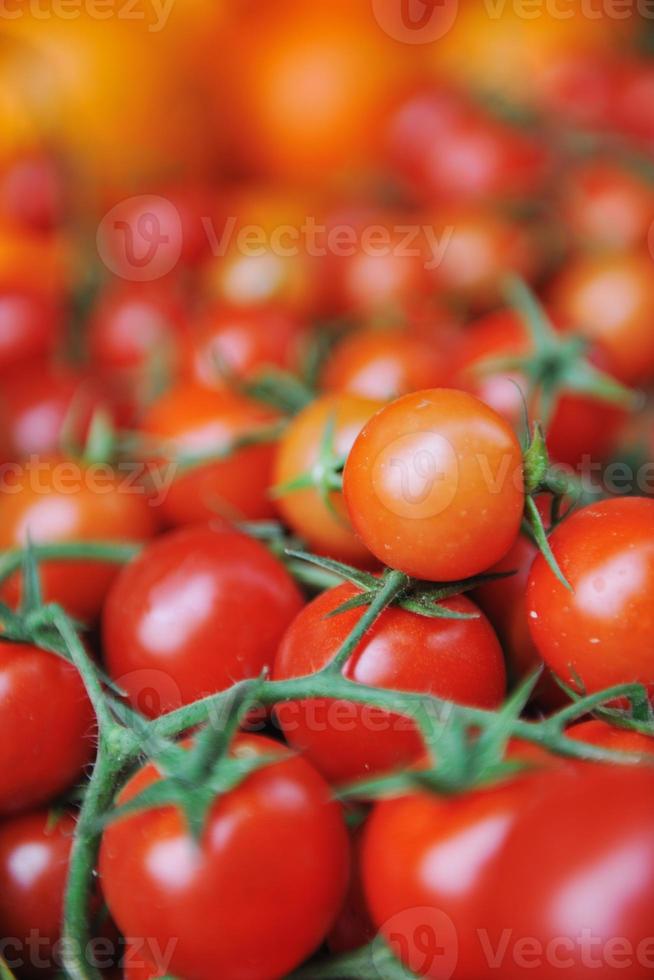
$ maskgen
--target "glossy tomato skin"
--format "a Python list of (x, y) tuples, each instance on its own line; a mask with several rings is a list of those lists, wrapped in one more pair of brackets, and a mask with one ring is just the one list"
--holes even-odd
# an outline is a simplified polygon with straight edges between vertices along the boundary
[[(394, 606), (384, 611), (349, 659), (343, 671), (346, 677), (363, 684), (398, 690), (427, 692), (456, 702), (494, 709), (502, 702), (507, 684), (500, 645), (487, 619), (468, 598), (460, 596), (446, 601), (447, 608), (479, 616), (473, 620), (428, 619)], [(344, 782), (401, 767), (417, 759), (425, 749), (416, 726), (409, 719), (374, 707), (318, 699), (277, 706), (277, 715), (289, 743), (303, 753), (331, 782)], [(358, 593), (349, 583), (323, 593), (303, 609), (284, 635), (275, 661), (273, 678), (279, 680), (316, 673), (332, 659), (363, 613), (361, 608), (331, 615), (341, 605)]]
[(282, 307), (273, 305), (249, 308), (232, 308), (222, 303), (202, 313), (195, 324), (186, 352), (186, 368), (190, 377), (197, 383), (210, 388), (226, 388), (226, 375), (244, 380), (251, 379), (264, 368), (297, 369), (303, 329), (302, 321)]
[(524, 497), (521, 450), (513, 430), (497, 413), (466, 392), (440, 388), (410, 394), (386, 406), (365, 426), (349, 454), (344, 473), (344, 492), (352, 524), (363, 542), (380, 561), (416, 577), (436, 581), (453, 581), (483, 572), (502, 558), (514, 543), (522, 516)]
[[(126, 476), (108, 466), (92, 466), (62, 456), (34, 457), (10, 470), (5, 480), (4, 492), (0, 496), (0, 546), (1, 550), (24, 547), (29, 537), (34, 544), (93, 541), (141, 543), (152, 537), (158, 529), (154, 509), (150, 507), (143, 488), (128, 483)], [(59, 603), (72, 615), (90, 623), (99, 616), (105, 596), (118, 570), (117, 566), (103, 561), (52, 561), (39, 563), (45, 600)], [(3, 600), (16, 607), (21, 593), (21, 574), (14, 574), (0, 589)]]
[(553, 533), (550, 540), (554, 554), (573, 591), (568, 590), (558, 582), (540, 555), (533, 565), (527, 591), (527, 608), (532, 638), (548, 666), (569, 685), (576, 687), (579, 680), (589, 693), (624, 682), (641, 682), (654, 694), (654, 645), (652, 638), (654, 615), (651, 600), (651, 590), (654, 577), (654, 501), (636, 497), (611, 499), (587, 506), (566, 519)]
[[(333, 447), (336, 457), (345, 457), (364, 425), (381, 406), (380, 402), (349, 395), (329, 395), (318, 398), (301, 411), (290, 423), (280, 442), (275, 462), (274, 485), (280, 488), (311, 471), (318, 461), (322, 444), (329, 426), (333, 423)], [(354, 534), (341, 493), (332, 492), (329, 507), (316, 488), (276, 493), (276, 506), (287, 524), (315, 550), (339, 560), (358, 565), (370, 563), (371, 558), (368, 550)]]
[(62, 318), (60, 309), (52, 300), (35, 292), (31, 292), (26, 291), (0, 291), (0, 372), (4, 372), (18, 364), (37, 358), (45, 358), (53, 352), (61, 336)]
[[(486, 315), (470, 324), (463, 337), (453, 361), (452, 384), (474, 394), (501, 414), (517, 429), (523, 423), (524, 399), (520, 390), (527, 394), (527, 379), (519, 373), (493, 372), (485, 373), (479, 370), (484, 361), (515, 355), (522, 356), (529, 354), (533, 347), (527, 328), (519, 316), (511, 310), (501, 310)], [(626, 419), (626, 412), (599, 400), (563, 392), (559, 396), (547, 433), (548, 452), (555, 461), (573, 466), (592, 459), (607, 459), (614, 447), (620, 430)], [(610, 367), (605, 353), (597, 349), (590, 352), (591, 358), (601, 370)], [(539, 409), (537, 400), (530, 406), (532, 418), (538, 418)]]
[(0, 641), (0, 724), (2, 731), (0, 742), (0, 764), (4, 773), (0, 790), (0, 815), (10, 814), (43, 804), (69, 788), (82, 774), (84, 768), (92, 759), (94, 748), (94, 716), (81, 680), (75, 668), (58, 656), (31, 646)]
[[(167, 972), (195, 980), (275, 980), (287, 975), (318, 947), (334, 920), (344, 896), (348, 878), (348, 839), (341, 813), (322, 778), (303, 759), (293, 756), (271, 739), (239, 735), (231, 752), (238, 755), (282, 754), (282, 760), (259, 770), (213, 804), (199, 848), (192, 840), (179, 810), (166, 806), (115, 822), (104, 834), (99, 863), (102, 885), (110, 910), (125, 936), (158, 939), (161, 948), (176, 939)], [(118, 799), (124, 803), (158, 778), (155, 768), (150, 764), (132, 778)]]
[(639, 251), (580, 256), (566, 265), (552, 285), (550, 295), (553, 310), (564, 322), (593, 341), (601, 344), (610, 356), (613, 373), (626, 384), (635, 385), (647, 382), (654, 377), (654, 334), (650, 328), (654, 312), (654, 286), (651, 275), (651, 256)]
[[(562, 978), (612, 980), (618, 975), (637, 980), (652, 976), (651, 908), (654, 901), (654, 835), (651, 818), (654, 807), (654, 774), (649, 766), (628, 767), (596, 765), (552, 775), (537, 807), (527, 809), (508, 839), (502, 857), (502, 866), (488, 910), (487, 926), (491, 937), (498, 937), (505, 928), (511, 929), (511, 940), (501, 964), (501, 977), (513, 980), (536, 975), (542, 980)], [(497, 968), (478, 978), (497, 975)]]
[(68, 433), (76, 443), (82, 444), (87, 436), (90, 422), (95, 412), (100, 409), (106, 411), (115, 421), (117, 413), (108, 393), (97, 378), (70, 369), (53, 366), (41, 360), (32, 360), (16, 367), (3, 378), (0, 393), (0, 459), (13, 461), (32, 454), (53, 453), (60, 452), (63, 436)]
[(594, 719), (574, 725), (566, 730), (566, 735), (570, 738), (581, 741), (617, 752), (623, 752), (642, 756), (644, 761), (649, 761), (648, 757), (654, 755), (654, 738), (636, 731), (620, 728), (598, 719)]
[(228, 687), (240, 679), (259, 676), (264, 668), (271, 666), (281, 636), (302, 605), (302, 596), (282, 564), (260, 543), (229, 528), (200, 525), (169, 532), (150, 544), (141, 555), (121, 571), (108, 597), (103, 612), (104, 649), (108, 670), (142, 712), (152, 717)]
[[(364, 848), (364, 881), (374, 921), (387, 936), (397, 955), (420, 975), (437, 978), (447, 975), (456, 980), (487, 980), (498, 975), (514, 980), (532, 976), (550, 980), (557, 976), (613, 978), (619, 957), (625, 977), (645, 978), (651, 969), (651, 943), (648, 917), (654, 891), (654, 839), (650, 819), (654, 797), (654, 778), (649, 767), (611, 767), (600, 765), (546, 770), (507, 783), (449, 798), (421, 794), (379, 804), (369, 819)], [(627, 941), (632, 961), (615, 945)]]
[[(67, 877), (69, 856), (76, 822), (71, 814), (51, 815), (46, 809), (5, 820), (0, 826), (0, 932), (11, 941), (4, 953), (18, 976), (36, 977), (50, 974), (56, 962), (56, 945), (60, 939), (64, 892)], [(35, 934), (38, 938), (38, 946), (32, 946)]]
[(484, 926), (498, 876), (501, 872), (503, 850), (510, 835), (527, 808), (538, 805), (543, 775), (536, 774), (509, 782), (447, 798), (426, 792), (377, 803), (367, 822), (362, 859), (365, 894), (374, 921), (397, 956), (420, 976), (437, 978), (449, 975), (457, 980), (484, 980), (489, 975), (477, 931)]
[(165, 523), (172, 526), (196, 523), (220, 515), (228, 519), (254, 520), (272, 516), (274, 509), (269, 497), (275, 448), (271, 440), (236, 450), (227, 458), (193, 467), (186, 472), (176, 473), (175, 455), (184, 454), (198, 456), (224, 452), (236, 440), (247, 434), (269, 429), (276, 420), (271, 411), (254, 402), (228, 391), (212, 391), (185, 381), (163, 395), (150, 408), (143, 420), (141, 430), (157, 449), (152, 464), (159, 462), (173, 467), (173, 481), (166, 493), (160, 499), (156, 509)]
[(434, 387), (445, 381), (447, 357), (444, 351), (439, 350), (433, 340), (416, 336), (404, 330), (367, 328), (356, 331), (339, 343), (326, 362), (322, 378), (322, 386), (326, 391), (352, 395), (382, 401), (387, 401), (417, 390)]

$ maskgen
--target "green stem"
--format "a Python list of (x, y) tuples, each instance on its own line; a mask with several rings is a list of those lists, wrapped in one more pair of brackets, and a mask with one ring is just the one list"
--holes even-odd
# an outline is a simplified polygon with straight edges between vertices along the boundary
[[(142, 545), (134, 543), (123, 543), (107, 542), (78, 541), (47, 544), (32, 544), (32, 551), (35, 557), (40, 560), (60, 560), (64, 561), (87, 560), (95, 560), (118, 564), (125, 564), (141, 552)], [(6, 579), (20, 568), (24, 557), (24, 549), (17, 549), (3, 553), (0, 557), (0, 583)]]
[(64, 903), (64, 965), (68, 976), (73, 980), (102, 980), (102, 974), (87, 961), (92, 938), (89, 923), (90, 908), (93, 895), (94, 873), (101, 836), (100, 820), (112, 803), (118, 779), (124, 763), (120, 758), (112, 758), (101, 737), (98, 753), (92, 777), (88, 785), (80, 812), (71, 851)]
[(390, 605), (407, 587), (409, 580), (405, 574), (396, 570), (391, 570), (387, 574), (369, 606), (348, 635), (327, 668), (329, 672), (339, 672), (351, 655), (363, 637), (386, 607)]

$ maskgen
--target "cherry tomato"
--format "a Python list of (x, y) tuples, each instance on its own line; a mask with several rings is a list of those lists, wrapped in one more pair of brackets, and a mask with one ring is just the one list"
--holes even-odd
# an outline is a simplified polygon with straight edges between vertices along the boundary
[(426, 238), (422, 227), (411, 214), (364, 207), (349, 207), (329, 214), (325, 223), (328, 237), (322, 275), (324, 284), (323, 306), (328, 314), (386, 315), (389, 311), (400, 309), (409, 301), (428, 296), (432, 290), (428, 263), (431, 240)]
[[(479, 617), (472, 620), (458, 620), (423, 617), (394, 606), (384, 611), (345, 665), (344, 675), (355, 681), (377, 687), (431, 693), (452, 701), (490, 708), (498, 707), (504, 697), (506, 681), (504, 664), (498, 640), (486, 618), (468, 598), (461, 596), (446, 601), (447, 608)], [(397, 768), (417, 759), (425, 749), (417, 729), (411, 720), (378, 708), (341, 701), (333, 702), (318, 699), (306, 702), (279, 705), (276, 710), (287, 740), (305, 755), (330, 781), (341, 782)], [(305, 607), (288, 629), (275, 660), (274, 680), (313, 674), (329, 663), (364, 612), (360, 608), (332, 615), (338, 607), (357, 594), (357, 588), (348, 584), (327, 591)]]
[[(532, 565), (539, 552), (537, 547), (526, 534), (520, 534), (506, 556), (490, 570), (493, 574), (506, 573), (506, 577), (488, 581), (475, 590), (474, 597), (484, 611), (497, 633), (508, 661), (509, 674), (515, 682), (523, 680), (544, 664), (531, 636), (526, 605), (526, 589)], [(535, 699), (541, 708), (554, 709), (568, 703), (568, 698), (548, 671), (540, 679), (535, 691)]]
[[(270, 980), (287, 975), (318, 947), (334, 921), (344, 897), (348, 878), (348, 839), (339, 806), (331, 800), (329, 788), (309, 764), (266, 737), (240, 736), (231, 750), (236, 757), (276, 753), (281, 760), (257, 771), (234, 789), (217, 797), (210, 810), (200, 845), (193, 840), (178, 809), (164, 806), (119, 820), (105, 831), (100, 856), (100, 875), (110, 911), (125, 935), (157, 940), (163, 950), (174, 939), (167, 972), (200, 980)], [(122, 804), (158, 780), (157, 770), (150, 764), (133, 776), (118, 798)]]
[(212, 388), (225, 388), (225, 374), (241, 379), (250, 379), (264, 368), (275, 367), (292, 371), (297, 368), (303, 329), (301, 320), (281, 307), (232, 308), (222, 305), (215, 305), (201, 316), (196, 324), (187, 351), (187, 365), (190, 376), (196, 383)]
[(527, 809), (537, 805), (541, 792), (542, 774), (532, 774), (506, 783), (448, 798), (425, 792), (379, 803), (369, 817), (363, 845), (363, 870), (365, 893), (375, 925), (379, 928), (397, 957), (420, 976), (437, 978), (450, 976), (459, 980), (483, 980), (488, 974), (478, 931), (484, 927), (492, 894), (502, 869), (502, 853), (509, 835)]
[(74, 666), (58, 656), (33, 646), (0, 641), (0, 726), (2, 730), (0, 741), (0, 762), (3, 774), (0, 790), (0, 814), (9, 814), (45, 803), (71, 786), (82, 774), (84, 767), (92, 760), (94, 745), (93, 740), (94, 716), (81, 680)]
[[(9, 468), (0, 497), (0, 551), (24, 547), (29, 539), (36, 545), (75, 541), (142, 542), (153, 536), (157, 527), (153, 509), (149, 504), (143, 487), (135, 486), (129, 476), (104, 464), (86, 464), (62, 456), (32, 457), (23, 464)], [(118, 571), (117, 566), (107, 562), (54, 560), (39, 563), (45, 600), (59, 602), (70, 614), (90, 623), (99, 616), (105, 596)], [(21, 593), (21, 574), (14, 574), (0, 589), (4, 600), (15, 606)]]
[[(312, 471), (318, 463), (322, 446), (329, 431), (329, 426), (333, 424), (333, 452), (336, 457), (346, 457), (363, 426), (380, 407), (381, 403), (349, 395), (329, 395), (316, 399), (294, 418), (281, 439), (275, 465), (274, 480), (275, 486), (281, 487)], [(369, 551), (354, 534), (341, 493), (337, 491), (329, 493), (328, 504), (317, 488), (283, 491), (276, 498), (277, 507), (287, 524), (314, 549), (339, 560), (357, 564), (370, 562)]]
[(3, 219), (29, 230), (42, 233), (51, 231), (61, 224), (65, 210), (65, 191), (63, 177), (53, 159), (42, 153), (34, 152), (25, 152), (14, 156), (0, 174), (0, 215)]
[(649, 146), (654, 138), (654, 115), (652, 111), (652, 99), (654, 95), (654, 73), (651, 62), (630, 60), (621, 64), (616, 76), (612, 107), (612, 120), (619, 131)]
[[(190, 383), (181, 383), (154, 402), (144, 417), (141, 428), (147, 443), (150, 439), (154, 452), (147, 465), (158, 468), (163, 478), (167, 471), (172, 480), (164, 494), (159, 496), (157, 510), (165, 522), (172, 525), (193, 523), (209, 519), (217, 514), (234, 519), (257, 519), (272, 516), (274, 510), (268, 494), (271, 484), (275, 445), (269, 434), (276, 418), (268, 408), (229, 391), (212, 391)], [(180, 463), (180, 455), (198, 457), (225, 454), (220, 460), (193, 465), (187, 470)], [(236, 449), (231, 448), (235, 441), (258, 434), (264, 435), (263, 442)]]
[(166, 971), (162, 966), (160, 970), (148, 958), (149, 948), (147, 940), (127, 944), (123, 964), (122, 980), (155, 980), (166, 975)]
[[(515, 372), (485, 372), (482, 368), (484, 361), (515, 355), (527, 355), (533, 347), (527, 328), (520, 316), (511, 310), (503, 310), (488, 314), (468, 326), (457, 354), (451, 380), (454, 385), (469, 391), (491, 406), (517, 429), (524, 421), (524, 397), (529, 392), (527, 379)], [(625, 411), (595, 399), (563, 392), (559, 397), (547, 434), (548, 451), (554, 460), (573, 466), (591, 460), (604, 460), (610, 456), (627, 416)], [(597, 349), (590, 352), (591, 360), (602, 369), (607, 366), (607, 358), (603, 351)], [(536, 420), (540, 416), (537, 397), (530, 406), (530, 416)]]
[(433, 342), (402, 329), (385, 329), (367, 328), (356, 331), (339, 343), (327, 361), (322, 378), (322, 386), (326, 391), (352, 395), (382, 401), (386, 401), (417, 390), (434, 387), (444, 381), (446, 374), (446, 358), (444, 349), (439, 349)]
[(140, 710), (152, 717), (226, 688), (239, 679), (258, 676), (273, 660), (281, 635), (302, 606), (300, 593), (282, 564), (260, 543), (227, 527), (199, 526), (181, 529), (159, 537), (120, 573), (106, 601), (103, 617), (104, 650), (109, 671)]
[(34, 291), (0, 292), (0, 372), (6, 372), (17, 364), (34, 359), (48, 356), (53, 352), (60, 338), (61, 332), (61, 314), (54, 302)]
[(654, 289), (651, 257), (635, 252), (601, 255), (580, 256), (566, 266), (552, 285), (551, 298), (554, 311), (562, 321), (604, 347), (610, 356), (614, 372), (619, 379), (628, 384), (638, 384), (654, 378), (654, 333), (651, 328), (654, 311)]
[(601, 765), (548, 770), (501, 785), (446, 799), (424, 793), (379, 804), (370, 818), (364, 846), (364, 880), (373, 918), (403, 962), (422, 977), (452, 976), (453, 980), (487, 980), (499, 974), (511, 980), (532, 976), (548, 980), (558, 977), (615, 977), (617, 968), (629, 978), (644, 978), (652, 972), (649, 912), (654, 895), (654, 837), (650, 819), (654, 798), (654, 777), (648, 767), (612, 767)]
[(654, 738), (636, 731), (617, 727), (600, 720), (590, 720), (570, 727), (565, 733), (568, 737), (617, 752), (629, 753), (643, 756), (645, 761), (649, 761), (648, 757), (654, 754)]
[(545, 144), (527, 133), (491, 117), (451, 90), (434, 87), (415, 92), (400, 102), (388, 119), (385, 136), (389, 162), (420, 200), (438, 204), (466, 203), (527, 196), (541, 190), (548, 169), (549, 155)]
[(84, 443), (91, 419), (98, 409), (103, 409), (115, 419), (117, 414), (109, 395), (97, 378), (66, 368), (53, 367), (41, 361), (31, 361), (12, 370), (3, 377), (0, 389), (0, 458), (13, 461), (35, 454), (59, 453), (64, 436), (70, 437), (75, 443)]
[(163, 286), (159, 283), (114, 284), (102, 294), (90, 322), (88, 339), (91, 356), (97, 366), (110, 370), (147, 367), (153, 357), (171, 358), (185, 333), (185, 314), (180, 298), (170, 285)]
[(255, 5), (236, 17), (226, 36), (219, 68), (220, 84), (216, 86), (216, 58), (211, 65), (222, 126), (226, 115), (234, 151), (245, 170), (270, 174), (287, 181), (323, 183), (341, 173), (348, 174), (371, 155), (383, 105), (388, 98), (409, 55), (405, 45), (394, 41), (379, 25), (366, 0), (333, 0), (328, 4), (305, 4), (300, 0), (283, 0), (270, 7)]
[(57, 961), (56, 946), (60, 941), (64, 893), (67, 877), (69, 857), (76, 821), (70, 813), (52, 814), (41, 810), (4, 821), (0, 826), (0, 933), (10, 941), (3, 944), (3, 955), (20, 976), (43, 976), (51, 973)]
[[(496, 951), (498, 938), (507, 927), (512, 931), (499, 966), (503, 980), (521, 980), (528, 976), (538, 976), (539, 980), (600, 978), (606, 980), (617, 975), (640, 980), (652, 975), (651, 907), (654, 900), (654, 834), (651, 817), (654, 806), (654, 775), (649, 766), (587, 766), (549, 776), (549, 783), (538, 804), (525, 810), (507, 841), (487, 909), (488, 934)], [(498, 962), (495, 967), (476, 975), (476, 980), (498, 975)]]
[(654, 694), (654, 643), (652, 639), (654, 616), (651, 594), (654, 577), (654, 550), (651, 543), (654, 530), (654, 501), (636, 497), (611, 499), (587, 506), (564, 521), (553, 533), (550, 540), (556, 559), (572, 590), (566, 589), (555, 577), (542, 557), (537, 558), (532, 569), (527, 591), (527, 606), (532, 637), (547, 665), (569, 685), (576, 688), (580, 682), (589, 693), (623, 682), (641, 682)]
[(509, 274), (514, 273), (528, 280), (533, 279), (542, 261), (530, 226), (488, 208), (440, 208), (435, 214), (424, 217), (425, 224), (430, 226), (435, 245), (431, 245), (429, 268), (433, 283), (439, 291), (478, 310), (496, 306), (500, 300), (502, 285)]
[(437, 581), (452, 581), (482, 573), (502, 558), (514, 543), (521, 521), (524, 502), (521, 449), (511, 427), (494, 411), (465, 392), (448, 389), (434, 389), (407, 395), (383, 408), (361, 431), (347, 459), (344, 474), (344, 492), (352, 524), (365, 545), (382, 562), (416, 577)]
[(585, 245), (625, 250), (639, 247), (647, 243), (648, 232), (654, 218), (654, 190), (648, 182), (623, 167), (599, 160), (584, 164), (572, 172), (565, 184), (562, 199), (562, 212), (573, 240)]

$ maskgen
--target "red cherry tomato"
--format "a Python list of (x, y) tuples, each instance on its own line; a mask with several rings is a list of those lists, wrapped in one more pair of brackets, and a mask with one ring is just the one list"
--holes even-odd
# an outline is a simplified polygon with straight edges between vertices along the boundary
[(170, 532), (150, 544), (141, 555), (121, 571), (106, 601), (103, 618), (103, 636), (107, 668), (137, 707), (152, 717), (226, 688), (238, 680), (257, 676), (271, 665), (282, 634), (302, 606), (302, 597), (283, 565), (259, 542), (228, 528), (199, 526)]
[[(548, 777), (550, 782), (537, 807), (529, 807), (515, 827), (502, 854), (501, 870), (488, 897), (487, 928), (497, 950), (497, 938), (510, 923), (511, 936), (499, 968), (504, 980), (521, 980), (532, 975), (542, 980), (598, 978), (612, 980), (618, 975), (638, 980), (652, 976), (651, 908), (654, 901), (654, 834), (651, 817), (654, 807), (654, 775), (649, 766), (627, 767), (587, 766)], [(496, 967), (477, 975), (479, 980), (498, 975)]]
[(434, 342), (401, 329), (381, 329), (369, 328), (356, 331), (339, 343), (328, 359), (322, 377), (322, 386), (327, 391), (386, 401), (414, 391), (436, 386), (444, 381), (446, 376), (445, 344), (441, 350)]
[[(211, 391), (197, 385), (182, 383), (158, 399), (147, 412), (140, 428), (147, 440), (151, 440), (154, 451), (148, 465), (157, 467), (164, 478), (167, 470), (173, 481), (159, 498), (157, 510), (165, 522), (172, 525), (187, 524), (206, 520), (218, 514), (231, 519), (257, 519), (272, 516), (274, 509), (269, 497), (275, 445), (269, 437), (259, 444), (231, 450), (233, 443), (245, 436), (269, 431), (276, 420), (271, 410), (229, 391)], [(185, 471), (178, 461), (180, 454), (195, 457), (225, 453), (225, 458), (193, 466)]]
[(432, 289), (429, 271), (430, 239), (426, 237), (422, 227), (412, 215), (364, 207), (350, 207), (329, 215), (325, 225), (328, 237), (322, 273), (324, 285), (324, 309), (330, 314), (382, 315), (401, 308), (410, 301), (429, 296)]
[(57, 945), (61, 937), (61, 924), (70, 850), (75, 829), (75, 818), (70, 814), (51, 815), (44, 810), (6, 820), (0, 826), (0, 932), (5, 939), (2, 954), (19, 976), (37, 977), (50, 974), (57, 961)]
[(34, 152), (20, 154), (9, 162), (8, 166), (0, 174), (0, 215), (2, 219), (30, 231), (41, 233), (50, 232), (60, 225), (65, 213), (65, 190), (63, 176), (53, 160), (45, 155)]
[(232, 308), (218, 304), (203, 314), (195, 325), (186, 356), (188, 371), (194, 381), (209, 388), (225, 388), (225, 374), (241, 379), (250, 379), (264, 368), (274, 367), (293, 371), (298, 365), (300, 344), (303, 332), (303, 322), (282, 307)]
[[(293, 419), (281, 439), (275, 463), (274, 484), (280, 488), (301, 476), (310, 473), (319, 461), (320, 451), (331, 424), (333, 424), (333, 450), (335, 457), (346, 457), (363, 426), (382, 405), (378, 402), (348, 395), (330, 395), (316, 399)], [(317, 489), (310, 488), (278, 493), (276, 503), (281, 515), (291, 528), (314, 549), (339, 560), (358, 564), (370, 562), (370, 553), (353, 533), (341, 493), (335, 491), (329, 494), (329, 505)]]
[[(390, 689), (428, 692), (456, 702), (491, 708), (497, 707), (504, 697), (506, 680), (501, 648), (487, 619), (468, 598), (461, 596), (448, 600), (445, 607), (468, 614), (479, 614), (475, 620), (428, 619), (394, 606), (384, 611), (345, 665), (344, 675), (359, 683)], [(278, 717), (288, 741), (305, 754), (330, 781), (342, 782), (401, 767), (418, 758), (425, 748), (413, 721), (378, 708), (318, 699), (276, 707)], [(347, 584), (328, 591), (306, 606), (288, 629), (275, 660), (274, 678), (278, 680), (315, 673), (329, 662), (362, 615), (361, 608), (331, 615), (338, 607), (358, 593), (355, 587)]]
[(502, 853), (510, 834), (526, 810), (538, 804), (543, 776), (534, 774), (506, 783), (452, 797), (443, 797), (426, 792), (378, 803), (368, 820), (363, 846), (363, 871), (365, 892), (374, 923), (386, 939), (395, 955), (421, 977), (451, 976), (457, 980), (484, 980), (487, 968), (477, 932), (485, 926), (493, 891), (502, 867)]
[(648, 182), (623, 167), (601, 161), (587, 163), (574, 170), (565, 183), (562, 198), (562, 213), (573, 241), (586, 245), (625, 250), (646, 245), (648, 233), (654, 219), (654, 191)]
[(566, 730), (566, 735), (570, 738), (614, 751), (628, 753), (643, 756), (644, 761), (650, 761), (648, 757), (654, 755), (654, 738), (636, 731), (620, 728), (600, 720), (590, 720), (573, 726)]
[(144, 939), (135, 943), (127, 943), (122, 965), (123, 965), (122, 980), (156, 980), (166, 975), (165, 967), (158, 968), (148, 959), (149, 947), (148, 940)]
[(117, 413), (106, 391), (96, 378), (65, 368), (53, 367), (41, 361), (23, 364), (4, 375), (0, 389), (0, 458), (13, 461), (34, 454), (46, 454), (60, 452), (63, 435), (70, 436), (73, 441), (80, 444), (85, 440), (92, 417), (98, 409), (103, 409), (116, 419)]
[[(10, 469), (4, 481), (0, 502), (0, 551), (24, 547), (29, 539), (35, 544), (50, 544), (75, 541), (142, 542), (153, 536), (157, 527), (153, 510), (142, 487), (134, 486), (127, 476), (105, 464), (89, 465), (59, 456), (34, 458)], [(105, 596), (119, 569), (107, 561), (52, 561), (39, 563), (45, 600), (60, 603), (70, 614), (90, 623), (99, 616)], [(0, 589), (3, 599), (14, 607), (19, 601), (22, 575), (14, 574)]]
[(101, 296), (89, 325), (88, 343), (93, 361), (100, 369), (113, 370), (146, 368), (155, 356), (171, 362), (185, 332), (186, 322), (183, 304), (173, 288), (156, 283), (130, 283), (110, 286)]
[[(528, 390), (527, 378), (516, 373), (482, 371), (483, 362), (508, 356), (529, 354), (533, 347), (527, 328), (520, 316), (510, 309), (488, 314), (471, 324), (465, 332), (455, 362), (451, 383), (474, 394), (497, 411), (517, 429), (524, 420), (524, 398)], [(597, 399), (562, 393), (559, 398), (547, 434), (548, 451), (554, 460), (573, 466), (592, 460), (604, 460), (610, 455), (627, 415), (624, 411)], [(591, 351), (592, 359), (603, 369), (607, 359), (602, 351)], [(537, 398), (531, 406), (530, 416), (537, 420), (539, 412)]]
[(53, 352), (60, 338), (62, 322), (61, 312), (51, 300), (35, 292), (20, 291), (10, 292), (2, 291), (0, 295), (0, 372), (6, 372), (20, 363), (41, 357), (45, 358)]
[(527, 606), (532, 638), (548, 666), (569, 685), (576, 688), (580, 682), (589, 693), (626, 682), (641, 682), (654, 694), (654, 609), (651, 598), (654, 581), (654, 501), (642, 498), (614, 498), (584, 508), (565, 520), (550, 537), (552, 549), (563, 573), (572, 587), (570, 592), (555, 578), (542, 557), (536, 559), (531, 572), (527, 593)]
[(554, 312), (563, 322), (604, 347), (610, 356), (614, 374), (627, 384), (637, 384), (651, 380), (654, 375), (654, 332), (650, 329), (654, 315), (654, 288), (651, 257), (637, 252), (581, 256), (569, 263), (558, 276), (551, 288), (551, 299)]
[(421, 976), (438, 978), (446, 974), (456, 980), (488, 980), (499, 975), (514, 980), (530, 977), (613, 978), (617, 969), (631, 980), (645, 979), (651, 972), (650, 908), (654, 897), (654, 834), (650, 820), (654, 799), (654, 776), (648, 767), (583, 766), (544, 771), (506, 784), (446, 799), (425, 793), (379, 804), (370, 818), (364, 846), (364, 881), (373, 917), (400, 959)]
[[(161, 807), (119, 820), (105, 831), (100, 856), (100, 874), (110, 911), (125, 935), (156, 940), (162, 950), (174, 940), (167, 972), (203, 980), (270, 980), (287, 975), (318, 947), (333, 923), (345, 894), (348, 875), (348, 839), (339, 806), (331, 800), (328, 787), (310, 765), (268, 738), (240, 735), (231, 750), (235, 757), (277, 753), (281, 760), (258, 770), (235, 789), (216, 797), (199, 845), (192, 839), (180, 811), (174, 807)], [(133, 776), (118, 798), (122, 804), (158, 780), (157, 770), (150, 764)]]
[(481, 573), (501, 559), (514, 543), (521, 521), (524, 503), (521, 450), (513, 430), (497, 413), (467, 393), (450, 389), (434, 389), (407, 395), (382, 409), (362, 430), (351, 451), (344, 470), (344, 492), (352, 524), (365, 545), (382, 562), (414, 576), (435, 581), (451, 581)]
[(431, 203), (466, 203), (532, 195), (541, 189), (548, 169), (549, 154), (544, 142), (490, 116), (471, 104), (461, 94), (435, 87), (412, 93), (395, 108), (387, 121), (385, 139), (389, 163), (419, 199)]
[(479, 310), (497, 306), (501, 298), (502, 285), (511, 272), (531, 281), (539, 269), (541, 258), (533, 232), (529, 226), (490, 208), (450, 208), (442, 207), (422, 219), (431, 228), (432, 244), (428, 266), (433, 284), (439, 292)]
[(93, 756), (94, 715), (77, 670), (62, 658), (33, 646), (0, 641), (0, 760), (3, 776), (0, 786), (0, 814), (9, 814), (45, 803), (68, 788), (78, 779)]

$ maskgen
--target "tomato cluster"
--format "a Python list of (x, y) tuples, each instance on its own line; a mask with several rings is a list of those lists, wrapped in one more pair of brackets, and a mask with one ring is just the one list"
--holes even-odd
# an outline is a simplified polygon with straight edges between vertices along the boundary
[(0, 25), (0, 978), (279, 980), (286, 977), (431, 977), (435, 980), (646, 978), (654, 971), (654, 437), (654, 74), (644, 27), (544, 20), (531, 26), (508, 7), (487, 25), (475, 4), (396, 4), (394, 0), (280, 0), (274, 3), (177, 4), (159, 38), (112, 19), (101, 39), (88, 12), (43, 32), (31, 12)]

